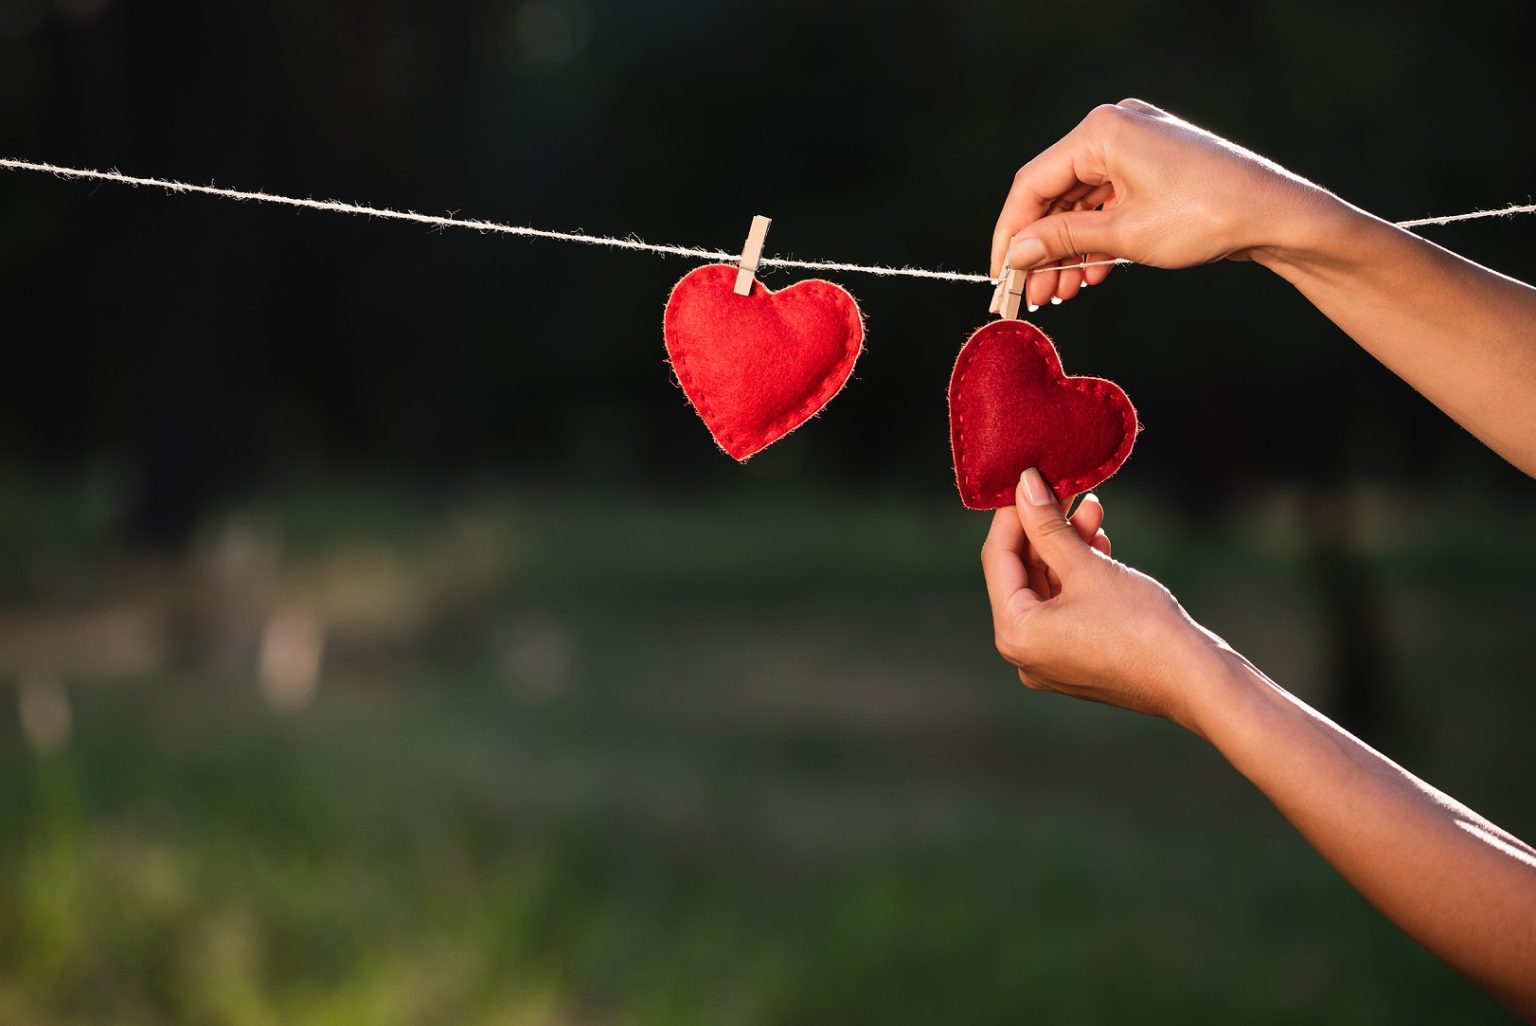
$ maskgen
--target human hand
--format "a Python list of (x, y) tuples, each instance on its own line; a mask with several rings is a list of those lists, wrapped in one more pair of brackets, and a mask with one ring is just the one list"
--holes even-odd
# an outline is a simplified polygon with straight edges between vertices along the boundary
[[(1005, 266), (1029, 270), (1051, 261), (1102, 261), (1117, 257), (1164, 268), (1179, 268), (1226, 259), (1245, 259), (1256, 249), (1284, 246), (1284, 234), (1307, 208), (1339, 203), (1332, 195), (1264, 158), (1141, 101), (1131, 99), (1095, 108), (1074, 130), (1019, 169), (994, 229), (990, 272), (996, 278)], [(1082, 285), (1102, 282), (1112, 268), (1100, 266), (1031, 272), (1025, 298), (1031, 306), (1074, 298)]]
[(1087, 497), (1069, 522), (1038, 471), (1031, 469), (1020, 480), (1016, 506), (997, 509), (982, 555), (998, 651), (1013, 665), (1024, 685), (1168, 718), (1199, 732), (1196, 720), (1201, 682), (1216, 676), (1202, 671), (1214, 654), (1229, 650), (1221, 640), (1194, 622), (1162, 584), (1110, 558), (1108, 538), (1102, 531), (1103, 507), (1095, 497)]
[[(1090, 492), (1083, 495), (1074, 512), (1066, 518), (1083, 542), (1107, 556), (1112, 554), (1112, 542), (1103, 529), (1105, 513), (1101, 502), (1094, 493)], [(1020, 554), (1026, 569), (1028, 586), (1042, 597), (1053, 597), (1061, 591), (1061, 579), (1045, 562), (1026, 537)], [(1077, 497), (1069, 497), (1060, 507), (1064, 510), (1072, 508)]]

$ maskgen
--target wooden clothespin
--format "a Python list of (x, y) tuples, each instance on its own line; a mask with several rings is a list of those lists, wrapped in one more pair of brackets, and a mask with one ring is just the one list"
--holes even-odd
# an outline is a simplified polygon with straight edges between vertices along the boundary
[(1007, 267), (999, 286), (997, 309), (999, 316), (1004, 319), (1017, 319), (1027, 285), (1029, 271)]
[(1005, 266), (1004, 272), (998, 278), (989, 307), (989, 313), (995, 315), (1000, 313), (1005, 295), (1008, 276), (1008, 270)]
[(772, 219), (762, 215), (756, 215), (753, 219), (741, 256), (734, 288), (735, 294), (743, 296), (750, 295), (767, 233)]

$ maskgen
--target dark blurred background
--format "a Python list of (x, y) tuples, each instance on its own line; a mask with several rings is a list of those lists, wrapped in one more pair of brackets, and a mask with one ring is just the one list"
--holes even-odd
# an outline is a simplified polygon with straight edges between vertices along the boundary
[[(976, 554), (988, 518), (961, 509), (950, 475), (944, 390), (957, 348), (985, 317), (987, 286), (843, 276), (868, 317), (867, 348), (851, 384), (820, 419), (741, 468), (719, 453), (668, 375), (660, 310), (685, 261), (0, 174), (0, 266), (6, 358), (0, 406), (0, 1017), (4, 1023), (671, 1023), (1247, 1021), (1501, 1022), (1500, 1009), (1381, 921), (1218, 757), (1169, 725), (1023, 692), (992, 650)], [(771, 254), (983, 271), (993, 220), (1013, 171), (1098, 103), (1136, 94), (1250, 146), (1391, 220), (1530, 201), (1535, 154), (1528, 4), (1295, 3), (621, 3), (610, 0), (221, 4), (166, 0), (0, 0), (0, 152), (23, 159), (692, 245), (738, 248), (753, 213), (772, 215)], [(1279, 280), (1248, 264), (1173, 273), (1137, 268), (1035, 320), (1059, 342), (1068, 370), (1117, 378), (1147, 428), (1124, 471), (1101, 489), (1119, 556), (1166, 581), (1193, 612), (1279, 680), (1516, 834), (1536, 835), (1527, 731), (1536, 714), (1536, 489), (1355, 347)], [(1426, 229), (1433, 239), (1513, 276), (1536, 278), (1531, 222), (1513, 219)]]

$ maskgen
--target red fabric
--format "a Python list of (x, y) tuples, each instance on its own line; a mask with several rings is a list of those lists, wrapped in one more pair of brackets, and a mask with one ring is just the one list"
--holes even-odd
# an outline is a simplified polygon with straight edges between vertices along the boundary
[(663, 318), (666, 347), (681, 387), (722, 449), (741, 462), (792, 431), (821, 410), (844, 387), (863, 344), (864, 325), (855, 299), (839, 286), (822, 280), (804, 280), (775, 293), (756, 280), (748, 297), (734, 294), (736, 267), (717, 263), (689, 271), (672, 290)]
[(1121, 387), (1097, 377), (1065, 377), (1057, 351), (1049, 338), (1031, 323), (999, 319), (976, 331), (960, 351), (949, 388), (951, 437), (957, 483), (964, 506), (975, 509), (993, 509), (1014, 504), (1016, 484), (1025, 468), (1037, 467), (1061, 500), (1094, 487), (1115, 473), (1129, 456), (1138, 430), (1135, 410)]

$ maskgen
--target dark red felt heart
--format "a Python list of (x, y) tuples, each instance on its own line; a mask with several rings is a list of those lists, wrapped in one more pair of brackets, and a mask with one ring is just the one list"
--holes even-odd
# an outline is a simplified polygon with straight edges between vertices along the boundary
[(734, 294), (737, 267), (719, 264), (702, 266), (685, 275), (672, 290), (664, 315), (664, 337), (679, 383), (721, 448), (741, 462), (795, 429), (822, 409), (846, 383), (862, 345), (865, 327), (854, 297), (838, 286), (822, 280), (804, 280), (775, 293), (756, 280), (748, 297)]
[(1031, 323), (998, 319), (975, 332), (960, 351), (949, 388), (951, 435), (957, 484), (965, 507), (989, 510), (1014, 504), (1016, 485), (1024, 469), (1036, 466), (1062, 500), (1094, 487), (1115, 473), (1130, 454), (1137, 430), (1136, 413), (1124, 391), (1113, 382), (1093, 377), (1065, 377), (1057, 351), (1049, 338)]

